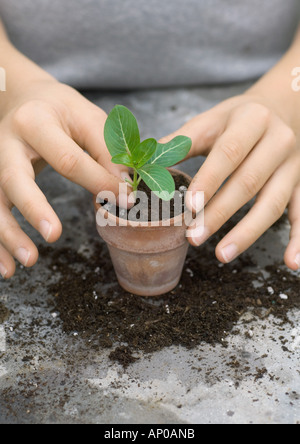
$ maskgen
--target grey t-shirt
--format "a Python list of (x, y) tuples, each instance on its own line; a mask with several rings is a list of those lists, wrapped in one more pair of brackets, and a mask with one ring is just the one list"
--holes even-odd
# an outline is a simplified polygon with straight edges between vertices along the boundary
[(0, 0), (0, 15), (11, 39), (16, 47), (61, 81), (79, 88), (142, 88), (187, 85), (220, 84), (256, 79), (272, 67), (289, 47), (296, 30), (299, 17), (299, 0), (25, 0)]

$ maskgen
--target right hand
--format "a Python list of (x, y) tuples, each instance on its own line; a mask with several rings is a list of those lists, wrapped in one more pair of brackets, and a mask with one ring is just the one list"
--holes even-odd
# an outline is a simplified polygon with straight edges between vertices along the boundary
[(35, 182), (35, 176), (47, 164), (51, 165), (58, 173), (83, 187), (95, 195), (104, 190), (112, 191), (118, 198), (120, 206), (128, 207), (128, 194), (119, 195), (119, 185), (122, 181), (122, 173), (126, 175), (128, 169), (112, 164), (105, 143), (103, 133), (106, 116), (105, 112), (90, 102), (71, 87), (47, 78), (32, 85), (16, 97), (10, 97), (0, 118), (1, 143), (0, 148), (0, 273), (7, 279), (15, 273), (15, 258), (26, 267), (34, 266), (38, 258), (38, 250), (32, 241), (22, 230), (10, 211), (15, 205), (25, 218), (43, 237), (48, 242), (54, 242), (61, 236), (62, 228), (60, 220)]

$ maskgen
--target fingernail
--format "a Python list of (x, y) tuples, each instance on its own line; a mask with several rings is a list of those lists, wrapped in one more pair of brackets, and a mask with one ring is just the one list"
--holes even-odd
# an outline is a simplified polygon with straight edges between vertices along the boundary
[(124, 181), (128, 181), (127, 180), (131, 182), (132, 182), (132, 179), (127, 172), (121, 172), (121, 177)]
[(297, 264), (299, 270), (300, 266), (300, 253), (298, 254), (297, 255), (295, 259), (295, 263)]
[(187, 233), (187, 237), (192, 239), (194, 245), (199, 246), (203, 244), (209, 237), (209, 232), (207, 228), (203, 226), (188, 230)]
[(122, 208), (127, 209), (133, 205), (130, 202), (131, 199), (129, 198), (131, 197), (126, 194), (120, 194), (118, 197), (117, 202), (118, 206)]
[(1, 274), (3, 278), (5, 278), (7, 274), (7, 270), (3, 264), (1, 262), (0, 265), (0, 274)]
[(238, 248), (236, 244), (232, 243), (221, 250), (221, 252), (225, 262), (228, 263), (232, 261), (238, 256), (239, 252)]
[(135, 193), (131, 193), (128, 197), (128, 202), (130, 205), (134, 205), (136, 202), (136, 198)]
[(30, 256), (30, 252), (24, 248), (20, 248), (17, 250), (16, 257), (20, 263), (26, 267), (29, 261)]
[(48, 241), (51, 235), (52, 231), (52, 226), (48, 221), (44, 220), (43, 219), (40, 223), (40, 232), (41, 234), (48, 243)]
[(199, 191), (196, 192), (192, 194), (192, 199), (191, 201), (193, 210), (197, 213), (198, 213), (203, 210), (204, 206), (204, 193)]

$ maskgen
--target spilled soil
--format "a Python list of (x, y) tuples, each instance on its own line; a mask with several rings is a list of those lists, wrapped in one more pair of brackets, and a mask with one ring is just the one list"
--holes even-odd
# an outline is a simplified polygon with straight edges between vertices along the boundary
[[(199, 249), (191, 249), (187, 259), (180, 284), (171, 292), (158, 298), (149, 299), (127, 293), (117, 284), (116, 279), (106, 247), (98, 239), (92, 256), (88, 257), (69, 248), (55, 249), (51, 247), (41, 248), (41, 254), (51, 258), (50, 266), (56, 273), (59, 278), (55, 284), (48, 285), (48, 291), (53, 297), (51, 301), (52, 309), (58, 312), (65, 332), (80, 335), (90, 347), (111, 349), (110, 360), (119, 362), (125, 367), (137, 360), (142, 353), (151, 353), (172, 345), (180, 345), (190, 349), (202, 343), (227, 345), (226, 338), (244, 313), (249, 310), (260, 319), (273, 315), (277, 324), (280, 319), (282, 324), (291, 322), (288, 315), (291, 309), (300, 308), (299, 279), (280, 264), (266, 267), (264, 275), (257, 271), (256, 266), (248, 256), (244, 255), (232, 264), (224, 266), (216, 260), (210, 243)], [(254, 280), (259, 284), (254, 287)]]
[(8, 310), (3, 303), (0, 302), (0, 324), (4, 323), (5, 321), (9, 316), (9, 312)]

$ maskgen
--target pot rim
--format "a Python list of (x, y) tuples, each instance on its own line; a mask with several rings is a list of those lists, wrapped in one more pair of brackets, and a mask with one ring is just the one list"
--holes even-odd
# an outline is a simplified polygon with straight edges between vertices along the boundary
[[(190, 210), (187, 210), (179, 215), (170, 219), (166, 219), (157, 221), (139, 222), (131, 221), (127, 219), (123, 219), (116, 216), (104, 209), (101, 204), (97, 202), (97, 196), (94, 196), (93, 200), (96, 213), (100, 211), (105, 219), (111, 220), (113, 226), (117, 226), (137, 228), (145, 228), (154, 229), (160, 227), (166, 228), (176, 226), (176, 227), (181, 226), (180, 224), (184, 219), (186, 214), (191, 214)], [(192, 178), (186, 173), (176, 169), (172, 168), (167, 169), (172, 173), (176, 173), (183, 176), (190, 182), (192, 181)]]

